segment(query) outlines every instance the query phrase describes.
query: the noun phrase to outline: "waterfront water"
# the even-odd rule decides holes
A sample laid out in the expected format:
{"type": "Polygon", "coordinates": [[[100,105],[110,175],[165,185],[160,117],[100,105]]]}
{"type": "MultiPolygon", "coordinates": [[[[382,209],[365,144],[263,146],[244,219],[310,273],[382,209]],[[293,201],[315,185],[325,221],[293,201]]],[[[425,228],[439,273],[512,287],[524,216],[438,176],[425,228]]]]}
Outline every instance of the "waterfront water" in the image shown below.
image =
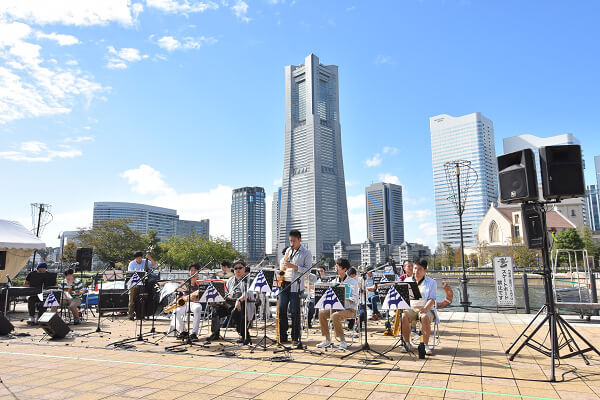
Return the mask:
{"type": "MultiPolygon", "coordinates": [[[[468,291],[469,299],[471,303],[470,312],[487,312],[496,310],[496,292],[492,282],[485,282],[474,280],[468,282],[468,291]]],[[[544,287],[530,283],[529,288],[530,307],[532,312],[536,312],[545,302],[545,298],[544,287]]],[[[460,304],[462,295],[461,290],[460,283],[457,278],[449,278],[444,280],[448,283],[453,290],[454,294],[451,310],[461,310],[460,304]]],[[[520,278],[515,280],[515,287],[517,306],[520,312],[524,312],[524,300],[522,280],[520,278]]],[[[438,294],[438,302],[443,301],[445,297],[445,293],[442,286],[442,279],[436,278],[438,294]]],[[[514,309],[503,307],[508,312],[515,312],[514,309]]]]}

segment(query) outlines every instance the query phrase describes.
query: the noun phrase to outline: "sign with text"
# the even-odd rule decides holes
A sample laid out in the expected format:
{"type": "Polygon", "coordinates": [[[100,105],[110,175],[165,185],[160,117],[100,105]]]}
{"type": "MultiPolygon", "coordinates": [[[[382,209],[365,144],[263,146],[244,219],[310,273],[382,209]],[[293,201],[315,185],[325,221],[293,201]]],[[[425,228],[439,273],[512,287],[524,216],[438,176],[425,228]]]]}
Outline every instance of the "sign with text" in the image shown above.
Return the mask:
{"type": "Polygon", "coordinates": [[[496,290],[498,306],[516,306],[514,281],[513,264],[512,257],[493,257],[494,274],[495,278],[494,282],[496,290]]]}

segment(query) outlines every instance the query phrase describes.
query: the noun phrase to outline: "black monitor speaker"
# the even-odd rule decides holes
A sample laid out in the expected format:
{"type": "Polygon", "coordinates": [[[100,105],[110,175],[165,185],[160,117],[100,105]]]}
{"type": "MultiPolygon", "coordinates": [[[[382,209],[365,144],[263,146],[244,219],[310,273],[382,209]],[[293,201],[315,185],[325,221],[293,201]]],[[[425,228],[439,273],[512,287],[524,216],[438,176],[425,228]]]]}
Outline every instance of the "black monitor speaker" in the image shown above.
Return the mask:
{"type": "Polygon", "coordinates": [[[0,314],[0,335],[2,336],[7,335],[14,330],[14,326],[12,324],[4,315],[0,314]]]}
{"type": "Polygon", "coordinates": [[[6,265],[7,251],[0,251],[0,270],[4,270],[6,269],[6,265]]]}
{"type": "Polygon", "coordinates": [[[521,204],[522,220],[528,248],[535,249],[543,248],[544,242],[544,233],[542,215],[537,205],[536,204],[526,203],[528,204],[521,204]]]}
{"type": "Polygon", "coordinates": [[[60,317],[57,312],[45,312],[38,320],[39,325],[50,337],[55,338],[64,338],[71,330],[68,326],[60,317]]]}
{"type": "Polygon", "coordinates": [[[91,271],[92,261],[92,248],[77,248],[76,253],[76,260],[78,264],[78,271],[91,271]]]}
{"type": "Polygon", "coordinates": [[[543,195],[544,199],[548,200],[581,197],[585,196],[585,188],[583,166],[581,147],[578,145],[559,145],[555,146],[546,146],[539,149],[543,195]]]}
{"type": "Polygon", "coordinates": [[[539,196],[538,192],[534,153],[531,149],[525,149],[516,152],[510,153],[497,157],[501,200],[504,203],[511,203],[538,200],[539,196]]]}

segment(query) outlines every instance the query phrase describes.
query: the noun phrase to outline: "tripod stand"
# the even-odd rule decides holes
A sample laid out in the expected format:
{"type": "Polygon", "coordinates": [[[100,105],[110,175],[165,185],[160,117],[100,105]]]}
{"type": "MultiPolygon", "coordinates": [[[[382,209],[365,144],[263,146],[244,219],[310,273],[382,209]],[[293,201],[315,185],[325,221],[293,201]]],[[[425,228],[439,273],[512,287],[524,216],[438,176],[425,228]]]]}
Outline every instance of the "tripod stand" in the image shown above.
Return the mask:
{"type": "MultiPolygon", "coordinates": [[[[91,335],[97,333],[106,333],[111,334],[111,332],[107,331],[101,329],[101,298],[100,298],[102,291],[102,287],[104,278],[104,274],[109,267],[110,269],[110,264],[109,266],[105,268],[102,272],[100,276],[100,287],[98,293],[98,299],[97,310],[98,314],[97,323],[97,327],[95,331],[90,332],[80,335],[82,336],[86,336],[91,335]]],[[[98,277],[98,273],[96,273],[96,280],[98,277]]]]}
{"type": "Polygon", "coordinates": [[[542,228],[542,254],[544,266],[543,274],[546,303],[538,312],[533,319],[521,333],[510,347],[506,350],[506,354],[510,353],[512,349],[523,336],[525,339],[508,359],[512,361],[526,345],[534,350],[551,358],[551,372],[550,381],[556,382],[555,374],[556,360],[564,359],[580,355],[586,364],[590,364],[584,353],[593,351],[600,356],[599,351],[563,318],[559,313],[555,303],[553,285],[551,274],[547,235],[546,212],[544,205],[550,202],[531,202],[536,212],[533,218],[538,218],[542,228]],[[548,323],[550,341],[550,345],[545,344],[548,334],[541,342],[533,338],[548,323]],[[546,314],[529,334],[529,329],[545,310],[546,314]],[[582,348],[576,343],[575,336],[584,342],[587,347],[582,348]],[[560,351],[567,346],[570,353],[561,355],[560,351]]]}
{"type": "MultiPolygon", "coordinates": [[[[383,353],[382,353],[371,348],[368,342],[368,318],[365,318],[364,335],[364,340],[360,348],[342,356],[341,359],[345,359],[354,355],[361,352],[365,354],[365,356],[370,355],[376,357],[382,357],[392,361],[392,358],[383,353]]],[[[363,281],[362,294],[363,299],[363,303],[366,304],[366,286],[367,274],[366,269],[362,274],[363,281]]],[[[366,359],[365,362],[374,363],[382,363],[378,360],[371,359],[370,360],[366,359]]],[[[359,322],[359,328],[360,326],[360,320],[359,322]]]]}

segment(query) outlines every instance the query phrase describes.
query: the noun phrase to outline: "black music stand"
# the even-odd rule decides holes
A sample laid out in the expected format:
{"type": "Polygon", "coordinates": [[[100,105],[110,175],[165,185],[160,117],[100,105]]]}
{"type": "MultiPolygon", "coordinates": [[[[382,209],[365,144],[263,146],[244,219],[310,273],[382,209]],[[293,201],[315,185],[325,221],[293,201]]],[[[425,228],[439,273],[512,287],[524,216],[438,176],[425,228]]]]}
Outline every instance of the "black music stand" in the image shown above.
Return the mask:
{"type": "MultiPolygon", "coordinates": [[[[397,341],[382,353],[386,354],[402,346],[414,361],[414,354],[408,347],[403,337],[402,330],[403,325],[402,318],[402,314],[400,314],[400,337],[395,340],[397,341]]],[[[411,282],[403,282],[399,284],[404,284],[408,286],[408,292],[409,292],[407,305],[410,305],[410,299],[417,299],[421,298],[417,283],[416,282],[412,282],[416,284],[411,286],[411,282]]],[[[399,293],[403,298],[406,303],[406,297],[399,293]]],[[[391,287],[396,287],[397,283],[391,287]]],[[[398,310],[404,311],[401,309],[395,309],[398,310]]]]}
{"type": "MultiPolygon", "coordinates": [[[[97,310],[98,314],[97,323],[97,327],[95,331],[88,332],[79,336],[86,336],[91,335],[97,333],[106,333],[111,334],[111,332],[101,329],[101,301],[100,297],[102,290],[103,283],[104,277],[104,273],[111,267],[110,263],[102,272],[100,275],[100,287],[98,293],[98,299],[97,310]]],[[[96,280],[98,277],[98,271],[96,274],[96,280]]],[[[86,300],[87,303],[87,297],[86,300]]],[[[89,298],[89,293],[88,296],[89,298]]]]}
{"type": "MultiPolygon", "coordinates": [[[[263,317],[264,321],[263,328],[263,337],[254,345],[250,346],[251,352],[252,354],[256,349],[261,348],[264,352],[270,347],[278,344],[277,340],[271,338],[267,336],[267,317],[268,305],[269,301],[267,296],[265,296],[265,302],[263,306],[264,310],[264,314],[263,317]]],[[[272,291],[273,284],[269,285],[268,280],[265,275],[266,284],[269,288],[269,295],[272,291]]],[[[262,286],[258,292],[259,293],[267,293],[266,291],[262,291],[262,286]]],[[[273,272],[273,276],[272,283],[274,280],[274,270],[273,272]]]]}
{"type": "MultiPolygon", "coordinates": [[[[364,340],[360,348],[342,356],[341,359],[345,359],[354,355],[361,352],[365,354],[365,357],[368,355],[385,358],[392,361],[392,358],[383,353],[382,353],[371,348],[368,342],[368,318],[365,318],[364,335],[364,340]]],[[[366,282],[367,278],[366,276],[367,272],[366,271],[362,273],[363,283],[363,301],[366,305],[366,282]]],[[[381,361],[374,359],[370,359],[365,358],[364,363],[369,364],[380,364],[381,361]]]]}

